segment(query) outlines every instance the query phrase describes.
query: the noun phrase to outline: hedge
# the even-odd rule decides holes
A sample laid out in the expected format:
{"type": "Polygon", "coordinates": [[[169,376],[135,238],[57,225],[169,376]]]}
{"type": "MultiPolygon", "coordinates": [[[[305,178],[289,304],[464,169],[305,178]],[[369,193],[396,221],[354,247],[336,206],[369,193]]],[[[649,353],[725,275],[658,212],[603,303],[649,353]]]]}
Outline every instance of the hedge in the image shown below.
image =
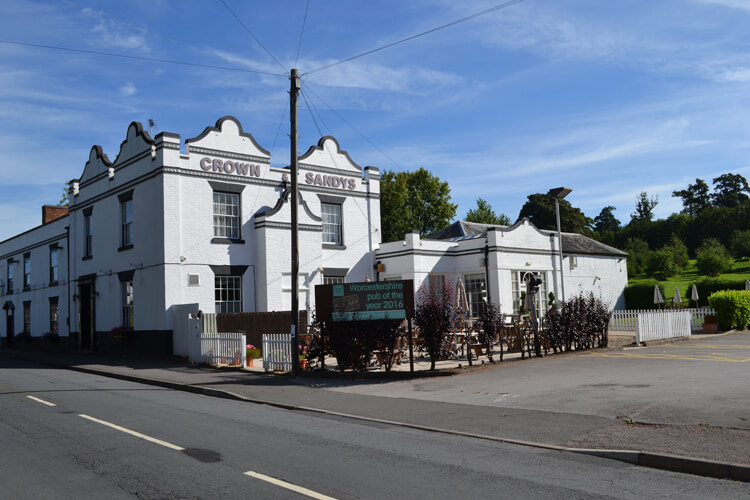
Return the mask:
{"type": "Polygon", "coordinates": [[[704,278],[696,282],[689,284],[686,293],[684,300],[689,300],[690,292],[694,283],[697,287],[699,296],[698,307],[704,307],[709,305],[708,299],[710,295],[716,292],[726,290],[745,290],[745,278],[731,278],[725,277],[723,278],[704,278]]]}
{"type": "Polygon", "coordinates": [[[626,306],[627,309],[656,309],[659,307],[653,301],[654,287],[657,285],[666,301],[664,286],[655,279],[640,283],[632,284],[626,287],[624,291],[626,306]]]}
{"type": "Polygon", "coordinates": [[[716,310],[720,329],[723,330],[728,330],[734,327],[744,329],[750,322],[750,291],[738,290],[725,290],[713,293],[708,299],[708,303],[712,308],[716,310]]]}

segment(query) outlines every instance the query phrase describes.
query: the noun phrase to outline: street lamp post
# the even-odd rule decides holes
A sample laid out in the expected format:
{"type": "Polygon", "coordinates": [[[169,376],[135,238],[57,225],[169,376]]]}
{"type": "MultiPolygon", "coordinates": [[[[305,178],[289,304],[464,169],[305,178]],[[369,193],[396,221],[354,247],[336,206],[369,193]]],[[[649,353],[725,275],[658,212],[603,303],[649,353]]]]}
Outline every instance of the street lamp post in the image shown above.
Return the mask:
{"type": "Polygon", "coordinates": [[[563,303],[565,301],[565,297],[563,273],[563,258],[561,234],[559,201],[565,198],[572,190],[572,188],[562,187],[551,189],[548,193],[549,196],[555,199],[556,215],[559,254],[560,272],[560,277],[561,299],[563,303]]]}

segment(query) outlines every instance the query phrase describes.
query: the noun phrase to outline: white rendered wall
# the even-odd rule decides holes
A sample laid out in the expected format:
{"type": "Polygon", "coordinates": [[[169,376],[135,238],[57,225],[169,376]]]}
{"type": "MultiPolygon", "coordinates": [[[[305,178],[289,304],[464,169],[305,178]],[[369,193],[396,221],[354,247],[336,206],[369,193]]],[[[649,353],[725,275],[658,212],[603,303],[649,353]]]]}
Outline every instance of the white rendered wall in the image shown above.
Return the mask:
{"type": "MultiPolygon", "coordinates": [[[[12,302],[15,308],[13,315],[14,335],[23,331],[23,301],[31,301],[31,336],[39,337],[50,330],[49,297],[58,297],[58,331],[60,336],[67,336],[69,332],[67,324],[68,313],[67,282],[67,245],[65,228],[68,224],[68,216],[45,224],[0,243],[0,280],[3,285],[3,294],[0,298],[0,307],[7,302],[12,302]],[[50,287],[50,244],[59,244],[58,279],[57,285],[50,287]],[[24,291],[23,254],[29,252],[31,267],[29,290],[24,291]],[[7,263],[9,259],[15,260],[13,294],[8,290],[7,275],[7,263]]],[[[6,311],[0,309],[0,336],[6,338],[6,311]]]]}

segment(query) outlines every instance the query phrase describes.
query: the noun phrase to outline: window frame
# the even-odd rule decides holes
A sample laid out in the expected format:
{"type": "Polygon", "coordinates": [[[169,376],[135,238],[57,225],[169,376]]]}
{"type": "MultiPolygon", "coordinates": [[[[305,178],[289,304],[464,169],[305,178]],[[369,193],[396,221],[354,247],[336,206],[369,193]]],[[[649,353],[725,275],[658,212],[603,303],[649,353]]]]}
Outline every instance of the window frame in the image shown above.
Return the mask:
{"type": "Polygon", "coordinates": [[[8,259],[7,264],[6,286],[7,290],[7,294],[14,294],[15,269],[15,263],[17,262],[12,259],[8,259]]]}
{"type": "Polygon", "coordinates": [[[56,244],[54,244],[49,247],[50,254],[49,257],[49,279],[50,285],[55,285],[58,283],[59,275],[59,267],[60,247],[56,244]]]}
{"type": "Polygon", "coordinates": [[[59,299],[58,295],[53,297],[49,297],[49,307],[50,333],[59,334],[59,299]]]}
{"type": "Polygon", "coordinates": [[[216,313],[232,313],[243,312],[244,309],[243,304],[242,276],[226,275],[214,275],[214,304],[216,313]],[[221,296],[225,293],[225,297],[221,296]],[[230,293],[232,296],[230,299],[230,293]]]}
{"type": "Polygon", "coordinates": [[[323,245],[328,246],[340,247],[344,245],[343,234],[343,205],[339,203],[321,202],[322,233],[323,245]],[[339,213],[331,213],[326,211],[327,207],[334,208],[339,213]],[[329,242],[326,238],[328,234],[334,240],[329,242]],[[331,220],[332,217],[337,218],[339,221],[331,220]],[[332,231],[326,230],[332,228],[334,229],[332,231]]]}
{"type": "Polygon", "coordinates": [[[213,237],[210,243],[237,244],[244,244],[242,237],[242,195],[245,185],[234,184],[214,181],[209,181],[212,191],[212,219],[213,237]],[[236,207],[237,215],[217,214],[216,210],[217,202],[216,195],[224,195],[232,197],[236,196],[237,203],[236,207]],[[232,216],[232,220],[236,220],[236,236],[217,234],[217,228],[225,228],[230,226],[217,226],[217,217],[227,218],[232,216]]]}
{"type": "MultiPolygon", "coordinates": [[[[344,211],[343,207],[347,197],[335,196],[324,194],[317,194],[320,203],[321,223],[322,232],[321,237],[322,246],[326,249],[341,250],[346,250],[346,233],[344,223],[344,211]],[[327,232],[326,229],[331,223],[326,220],[329,214],[324,213],[324,205],[338,205],[338,235],[340,240],[338,243],[325,241],[327,232]]],[[[332,232],[335,236],[336,231],[332,232]]]]}
{"type": "Polygon", "coordinates": [[[226,312],[244,312],[244,292],[243,288],[244,284],[243,276],[248,267],[244,265],[233,265],[229,266],[223,265],[210,265],[214,276],[214,299],[215,313],[226,312]],[[239,278],[239,286],[230,288],[238,292],[239,299],[235,299],[230,301],[224,300],[217,300],[217,291],[219,294],[219,299],[221,299],[221,291],[230,289],[227,287],[221,286],[217,289],[217,283],[220,283],[224,279],[232,278],[232,282],[236,282],[234,278],[239,278]],[[239,310],[233,310],[229,311],[219,305],[226,303],[239,304],[239,310]]]}
{"type": "Polygon", "coordinates": [[[28,252],[23,254],[23,266],[22,270],[23,274],[23,290],[27,291],[31,289],[31,256],[30,252],[28,252]]]}
{"type": "Polygon", "coordinates": [[[87,260],[93,258],[93,207],[89,207],[83,210],[83,256],[82,260],[87,260]]]}
{"type": "Polygon", "coordinates": [[[31,301],[23,301],[23,333],[31,334],[31,301]]]}
{"type": "Polygon", "coordinates": [[[512,290],[514,314],[517,314],[521,306],[520,299],[521,293],[526,291],[527,276],[534,275],[542,280],[539,290],[539,299],[537,303],[538,318],[543,318],[546,313],[549,299],[548,296],[549,291],[548,288],[547,271],[512,270],[511,274],[512,290]]]}
{"type": "Polygon", "coordinates": [[[478,272],[474,273],[467,273],[463,275],[464,286],[466,291],[469,308],[469,317],[475,318],[479,316],[481,305],[487,301],[487,285],[486,274],[483,272],[478,272]]]}
{"type": "Polygon", "coordinates": [[[345,278],[348,273],[349,269],[347,268],[323,268],[322,277],[322,281],[324,285],[329,284],[341,284],[345,283],[345,278]]]}
{"type": "Polygon", "coordinates": [[[118,199],[120,203],[120,219],[121,223],[120,238],[120,246],[117,251],[127,250],[134,247],[134,216],[133,189],[118,195],[118,199]]]}

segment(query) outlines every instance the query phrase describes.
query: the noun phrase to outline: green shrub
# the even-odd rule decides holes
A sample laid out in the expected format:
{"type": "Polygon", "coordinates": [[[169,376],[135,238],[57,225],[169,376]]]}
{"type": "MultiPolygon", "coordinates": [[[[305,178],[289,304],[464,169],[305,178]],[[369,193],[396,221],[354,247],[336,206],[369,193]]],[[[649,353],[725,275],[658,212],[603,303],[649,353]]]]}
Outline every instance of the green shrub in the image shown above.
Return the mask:
{"type": "Polygon", "coordinates": [[[745,278],[732,278],[724,277],[722,278],[704,278],[694,283],[689,283],[686,293],[685,299],[689,299],[690,291],[692,289],[692,285],[695,284],[698,291],[699,297],[698,306],[703,307],[708,306],[708,297],[715,292],[725,290],[744,290],[745,284],[745,278]]]}
{"type": "Polygon", "coordinates": [[[647,267],[649,254],[650,253],[648,245],[645,241],[639,238],[629,238],[624,245],[624,251],[628,252],[627,267],[629,276],[634,276],[642,274],[647,267]]]}
{"type": "Polygon", "coordinates": [[[750,257],[750,230],[738,231],[733,232],[730,242],[730,246],[732,254],[736,258],[750,257]]]}
{"type": "Polygon", "coordinates": [[[723,245],[715,238],[707,238],[697,250],[697,256],[696,263],[699,273],[711,276],[717,276],[726,271],[730,270],[732,266],[729,254],[723,245]]]}
{"type": "Polygon", "coordinates": [[[664,286],[654,279],[640,283],[632,284],[626,287],[624,291],[626,306],[629,309],[655,309],[659,307],[653,303],[654,286],[658,286],[660,288],[662,295],[666,301],[664,286]]]}
{"type": "Polygon", "coordinates": [[[708,302],[711,307],[716,310],[719,323],[719,327],[723,330],[728,330],[734,327],[744,329],[750,322],[750,291],[739,290],[726,290],[713,293],[709,298],[708,302]]]}
{"type": "Polygon", "coordinates": [[[672,251],[666,247],[661,249],[650,252],[648,260],[647,273],[660,280],[663,280],[674,275],[679,271],[675,263],[672,251]]]}
{"type": "Polygon", "coordinates": [[[664,250],[668,250],[672,255],[674,263],[678,270],[685,269],[689,263],[689,258],[687,246],[685,244],[677,235],[673,235],[669,244],[663,247],[664,250]]]}

